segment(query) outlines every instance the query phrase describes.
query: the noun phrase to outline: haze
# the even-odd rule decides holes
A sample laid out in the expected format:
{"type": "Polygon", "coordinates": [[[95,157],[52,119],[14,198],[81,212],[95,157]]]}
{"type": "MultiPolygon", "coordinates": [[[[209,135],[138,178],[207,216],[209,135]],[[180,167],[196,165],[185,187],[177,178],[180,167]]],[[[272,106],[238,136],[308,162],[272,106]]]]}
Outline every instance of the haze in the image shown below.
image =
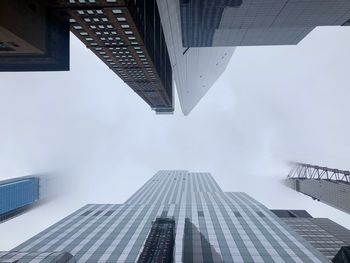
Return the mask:
{"type": "Polygon", "coordinates": [[[349,169],[350,144],[349,97],[350,27],[325,27],[316,29],[297,46],[245,47],[237,48],[226,71],[187,118],[183,116],[177,100],[175,115],[156,116],[145,103],[77,39],[71,34],[71,72],[9,73],[0,73],[0,180],[30,174],[40,174],[45,177],[42,187],[49,199],[36,209],[0,225],[0,250],[9,250],[87,203],[122,203],[156,172],[161,169],[183,169],[210,172],[224,191],[244,191],[269,208],[282,209],[305,209],[315,217],[327,217],[350,228],[350,216],[285,187],[281,181],[287,176],[289,169],[286,161],[299,161],[342,169],[349,169]]]}

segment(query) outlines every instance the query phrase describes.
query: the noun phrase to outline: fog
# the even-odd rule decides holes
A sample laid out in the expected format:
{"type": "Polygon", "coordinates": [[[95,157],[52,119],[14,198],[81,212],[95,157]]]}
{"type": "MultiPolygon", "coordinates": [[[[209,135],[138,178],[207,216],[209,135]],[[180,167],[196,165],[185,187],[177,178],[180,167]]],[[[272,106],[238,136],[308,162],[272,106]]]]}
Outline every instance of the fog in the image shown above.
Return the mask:
{"type": "Polygon", "coordinates": [[[146,104],[76,38],[71,36],[71,70],[67,72],[0,73],[0,180],[30,174],[39,174],[47,178],[41,189],[54,197],[35,209],[0,225],[0,250],[8,250],[88,203],[122,203],[159,169],[186,169],[190,171],[211,172],[224,191],[244,191],[269,208],[305,209],[315,217],[328,217],[350,229],[350,216],[285,187],[281,182],[289,172],[288,161],[299,161],[342,169],[349,169],[350,144],[349,101],[350,95],[348,66],[350,59],[350,27],[323,27],[315,30],[297,46],[247,47],[237,48],[228,67],[225,72],[189,116],[183,116],[177,100],[175,115],[155,115],[146,104]]]}

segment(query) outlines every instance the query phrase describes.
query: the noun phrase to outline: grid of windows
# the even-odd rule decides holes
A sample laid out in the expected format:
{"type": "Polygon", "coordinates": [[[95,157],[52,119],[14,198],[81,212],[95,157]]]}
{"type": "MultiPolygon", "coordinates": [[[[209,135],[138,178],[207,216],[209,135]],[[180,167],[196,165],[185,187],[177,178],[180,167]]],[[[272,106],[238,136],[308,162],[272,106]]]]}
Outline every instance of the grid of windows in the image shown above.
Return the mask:
{"type": "Polygon", "coordinates": [[[350,214],[350,183],[345,182],[341,181],[320,179],[306,179],[292,178],[288,178],[285,182],[286,185],[299,192],[306,194],[314,199],[325,203],[343,211],[350,214]]]}
{"type": "Polygon", "coordinates": [[[82,1],[76,0],[60,0],[60,5],[66,9],[70,17],[71,31],[94,53],[112,70],[156,111],[159,107],[164,111],[172,112],[173,108],[172,95],[171,68],[166,46],[162,41],[157,39],[156,35],[162,36],[163,34],[156,8],[147,8],[155,5],[155,0],[145,1],[114,1],[100,0],[90,1],[86,0],[82,1]],[[159,26],[155,27],[145,21],[150,16],[154,16],[156,23],[158,20],[159,26]],[[153,50],[153,46],[161,45],[161,49],[153,50]],[[135,10],[144,10],[144,12],[135,12],[135,10]],[[147,35],[142,34],[147,30],[147,35]],[[164,68],[167,73],[163,74],[164,68]]]}
{"type": "Polygon", "coordinates": [[[350,231],[332,221],[328,219],[322,218],[284,218],[283,220],[297,233],[302,237],[311,243],[313,246],[330,260],[335,256],[342,246],[350,246],[350,231]]]}
{"type": "Polygon", "coordinates": [[[176,227],[174,262],[195,262],[205,260],[212,262],[328,262],[323,256],[302,238],[288,228],[284,223],[265,207],[244,193],[224,193],[209,173],[190,173],[186,171],[160,171],[154,176],[138,191],[122,205],[98,204],[87,205],[53,226],[15,248],[16,251],[35,251],[39,252],[56,251],[65,251],[71,253],[76,258],[77,262],[134,262],[138,259],[152,227],[152,223],[156,218],[163,217],[174,218],[176,227]]]}
{"type": "Polygon", "coordinates": [[[193,0],[189,1],[181,1],[181,10],[182,32],[183,41],[185,47],[224,46],[278,45],[293,45],[298,43],[310,32],[317,26],[330,26],[346,24],[350,16],[350,2],[346,0],[265,0],[221,1],[199,0],[193,0]]]}

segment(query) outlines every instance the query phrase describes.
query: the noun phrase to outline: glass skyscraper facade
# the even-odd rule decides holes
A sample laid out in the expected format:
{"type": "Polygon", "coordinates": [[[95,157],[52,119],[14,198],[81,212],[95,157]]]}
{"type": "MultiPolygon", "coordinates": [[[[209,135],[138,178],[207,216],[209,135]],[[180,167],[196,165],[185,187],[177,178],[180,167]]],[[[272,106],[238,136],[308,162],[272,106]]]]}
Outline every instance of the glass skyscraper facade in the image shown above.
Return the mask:
{"type": "Polygon", "coordinates": [[[294,45],[298,43],[317,26],[335,26],[348,25],[350,16],[350,1],[346,0],[231,0],[223,1],[201,0],[180,0],[181,8],[182,34],[184,47],[191,47],[226,46],[246,46],[269,45],[294,45]]]}
{"type": "Polygon", "coordinates": [[[39,178],[33,177],[27,176],[29,177],[23,177],[0,181],[0,223],[13,217],[18,215],[28,209],[32,205],[39,200],[39,178]]]}
{"type": "Polygon", "coordinates": [[[212,86],[225,70],[233,54],[235,47],[203,47],[197,48],[193,47],[189,48],[183,46],[181,20],[180,1],[168,0],[157,0],[157,4],[166,43],[168,50],[173,72],[173,78],[176,85],[177,92],[181,108],[184,115],[188,115],[212,86]]]}
{"type": "Polygon", "coordinates": [[[327,259],[305,240],[293,231],[279,218],[263,205],[244,193],[224,193],[209,173],[191,173],[187,171],[159,171],[122,205],[107,204],[88,204],[12,250],[18,252],[67,252],[73,255],[77,262],[143,262],[145,253],[150,253],[148,247],[153,247],[153,255],[158,257],[162,256],[166,258],[169,253],[173,255],[173,262],[327,262],[327,259]]]}
{"type": "Polygon", "coordinates": [[[350,246],[350,230],[347,229],[327,218],[314,218],[304,210],[270,210],[274,213],[284,221],[288,225],[302,237],[308,241],[313,246],[330,260],[333,259],[340,249],[345,246],[350,246]]]}

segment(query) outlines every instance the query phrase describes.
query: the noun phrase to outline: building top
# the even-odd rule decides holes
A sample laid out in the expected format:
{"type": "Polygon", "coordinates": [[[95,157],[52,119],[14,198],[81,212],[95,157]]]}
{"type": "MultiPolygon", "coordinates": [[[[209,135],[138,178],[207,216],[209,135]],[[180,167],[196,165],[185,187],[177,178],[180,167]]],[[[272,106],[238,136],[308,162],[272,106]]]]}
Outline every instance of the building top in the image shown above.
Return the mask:
{"type": "Polygon", "coordinates": [[[46,230],[15,248],[16,251],[68,251],[76,258],[77,262],[133,262],[141,262],[149,256],[155,259],[166,258],[172,254],[174,262],[191,262],[195,259],[199,261],[222,262],[327,262],[323,256],[302,238],[292,231],[276,216],[264,206],[244,193],[224,193],[209,173],[192,173],[185,171],[169,171],[165,170],[157,173],[128,200],[122,205],[101,204],[85,206],[46,230]]]}

